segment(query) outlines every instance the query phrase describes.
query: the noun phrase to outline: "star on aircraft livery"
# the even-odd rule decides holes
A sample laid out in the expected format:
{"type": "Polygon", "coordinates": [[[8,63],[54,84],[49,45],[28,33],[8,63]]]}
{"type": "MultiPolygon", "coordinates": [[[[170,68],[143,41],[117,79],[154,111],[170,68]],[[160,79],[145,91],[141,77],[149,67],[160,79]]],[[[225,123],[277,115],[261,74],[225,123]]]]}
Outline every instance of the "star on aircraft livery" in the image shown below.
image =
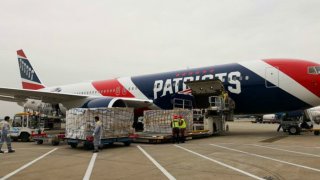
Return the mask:
{"type": "Polygon", "coordinates": [[[126,77],[68,85],[51,87],[46,87],[40,80],[27,57],[22,50],[18,50],[17,53],[23,89],[7,88],[0,88],[0,100],[16,102],[20,105],[25,105],[31,101],[36,100],[45,103],[57,104],[62,109],[68,109],[78,107],[88,108],[107,107],[128,107],[152,109],[173,109],[172,97],[176,94],[187,90],[186,82],[212,79],[216,78],[220,79],[224,87],[228,92],[230,97],[235,101],[236,106],[235,113],[248,114],[256,114],[280,112],[296,110],[301,110],[320,105],[320,64],[305,60],[291,59],[269,59],[257,60],[249,62],[242,62],[198,68],[181,70],[163,73],[126,77]]]}

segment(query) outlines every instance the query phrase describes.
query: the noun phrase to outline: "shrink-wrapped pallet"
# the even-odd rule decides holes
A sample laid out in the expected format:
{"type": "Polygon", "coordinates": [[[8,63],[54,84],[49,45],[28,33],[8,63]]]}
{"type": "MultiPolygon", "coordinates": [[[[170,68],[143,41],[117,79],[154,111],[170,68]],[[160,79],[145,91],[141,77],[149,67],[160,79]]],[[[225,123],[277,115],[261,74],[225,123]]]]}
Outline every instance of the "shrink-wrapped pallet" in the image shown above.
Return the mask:
{"type": "Polygon", "coordinates": [[[152,110],[144,111],[144,132],[153,133],[172,133],[171,123],[173,120],[173,116],[176,115],[181,115],[186,122],[187,126],[186,130],[187,132],[192,130],[193,120],[193,114],[192,110],[182,109],[176,109],[172,110],[152,110]]]}
{"type": "Polygon", "coordinates": [[[91,136],[94,130],[95,125],[95,121],[94,117],[98,116],[102,124],[102,134],[101,139],[113,138],[118,137],[128,137],[129,134],[133,133],[133,127],[132,129],[133,120],[134,116],[133,109],[129,108],[94,108],[90,109],[86,108],[75,108],[67,111],[66,118],[66,138],[86,140],[86,137],[91,136]]]}

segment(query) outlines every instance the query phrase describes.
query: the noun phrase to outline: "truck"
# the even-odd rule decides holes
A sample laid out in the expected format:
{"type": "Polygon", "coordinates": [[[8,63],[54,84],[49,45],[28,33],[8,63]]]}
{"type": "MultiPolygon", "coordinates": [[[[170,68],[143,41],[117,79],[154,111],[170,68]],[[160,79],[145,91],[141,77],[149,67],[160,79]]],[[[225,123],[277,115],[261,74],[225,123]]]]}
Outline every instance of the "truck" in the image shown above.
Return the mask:
{"type": "Polygon", "coordinates": [[[15,141],[20,139],[22,142],[26,142],[30,141],[35,134],[45,134],[43,133],[50,134],[50,130],[55,130],[62,131],[61,129],[63,126],[62,118],[58,117],[44,115],[37,112],[22,112],[14,115],[14,117],[11,123],[11,127],[10,134],[11,138],[15,141]]]}
{"type": "Polygon", "coordinates": [[[67,144],[71,146],[71,148],[75,148],[82,144],[85,149],[92,149],[94,140],[93,133],[95,125],[94,117],[97,115],[102,123],[102,132],[100,141],[102,146],[108,145],[112,145],[113,143],[122,142],[126,147],[130,145],[132,141],[131,136],[134,132],[134,130],[132,126],[134,121],[134,112],[132,108],[76,108],[66,111],[66,122],[65,137],[67,144]]]}
{"type": "Polygon", "coordinates": [[[269,123],[275,124],[273,123],[277,123],[280,121],[277,119],[277,115],[275,114],[267,114],[263,115],[262,119],[262,123],[268,123],[271,124],[269,123]]]}
{"type": "Polygon", "coordinates": [[[15,114],[11,124],[11,128],[10,133],[11,138],[15,141],[19,139],[21,139],[22,142],[26,142],[30,140],[31,134],[33,134],[35,132],[43,131],[40,126],[40,117],[38,113],[22,112],[20,113],[15,114]]]}

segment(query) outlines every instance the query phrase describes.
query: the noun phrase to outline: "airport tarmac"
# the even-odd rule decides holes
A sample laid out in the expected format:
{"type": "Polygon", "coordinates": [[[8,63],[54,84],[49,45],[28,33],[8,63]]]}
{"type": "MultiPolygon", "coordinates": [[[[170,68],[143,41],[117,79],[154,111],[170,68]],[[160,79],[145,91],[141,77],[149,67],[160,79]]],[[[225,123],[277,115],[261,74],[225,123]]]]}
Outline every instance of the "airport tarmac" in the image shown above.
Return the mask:
{"type": "Polygon", "coordinates": [[[230,131],[222,135],[188,141],[182,144],[133,144],[127,148],[121,144],[108,147],[95,154],[82,148],[72,149],[67,145],[53,146],[48,144],[38,145],[32,142],[26,143],[14,142],[15,153],[0,154],[0,179],[95,179],[266,179],[270,180],[281,179],[320,179],[320,136],[315,136],[311,133],[303,133],[303,135],[289,136],[282,132],[276,132],[278,124],[256,124],[246,121],[237,121],[235,122],[228,122],[230,131]]]}

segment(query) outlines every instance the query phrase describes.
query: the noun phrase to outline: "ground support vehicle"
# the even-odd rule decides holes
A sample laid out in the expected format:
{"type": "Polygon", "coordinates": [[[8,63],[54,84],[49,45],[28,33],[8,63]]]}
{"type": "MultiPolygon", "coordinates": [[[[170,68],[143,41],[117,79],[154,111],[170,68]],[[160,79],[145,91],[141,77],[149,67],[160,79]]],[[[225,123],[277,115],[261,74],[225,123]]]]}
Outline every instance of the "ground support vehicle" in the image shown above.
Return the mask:
{"type": "Polygon", "coordinates": [[[43,133],[44,130],[59,130],[63,127],[62,118],[58,116],[49,116],[35,112],[23,112],[21,113],[17,113],[12,120],[10,134],[11,138],[16,141],[16,140],[21,139],[22,142],[26,142],[31,140],[32,136],[32,134],[39,134],[43,133]]]}
{"type": "MultiPolygon", "coordinates": [[[[133,142],[138,143],[148,143],[152,144],[167,143],[172,141],[172,133],[161,133],[143,132],[139,132],[132,135],[129,137],[132,138],[133,142]]],[[[199,130],[195,131],[191,131],[186,134],[186,140],[188,140],[202,138],[211,136],[212,134],[209,133],[209,130],[199,130]]]]}
{"type": "Polygon", "coordinates": [[[195,139],[207,137],[212,136],[212,133],[209,132],[209,130],[197,130],[195,131],[189,132],[187,136],[188,138],[186,139],[195,139]]]}
{"type": "Polygon", "coordinates": [[[305,112],[298,116],[292,117],[290,117],[286,114],[283,115],[280,119],[280,127],[284,130],[282,131],[287,132],[291,135],[298,135],[302,132],[314,132],[314,135],[319,135],[320,131],[320,128],[317,128],[318,125],[313,122],[311,118],[309,118],[308,113],[306,110],[305,112]]]}
{"type": "Polygon", "coordinates": [[[302,129],[301,132],[313,132],[315,136],[316,134],[316,136],[320,135],[320,128],[313,128],[311,129],[302,129]]]}
{"type": "Polygon", "coordinates": [[[20,138],[22,142],[25,142],[30,141],[31,134],[35,132],[40,132],[44,129],[40,126],[40,118],[39,114],[35,113],[24,112],[15,114],[13,119],[11,125],[10,135],[13,140],[16,141],[20,138]]]}
{"type": "MultiPolygon", "coordinates": [[[[172,141],[172,129],[170,125],[172,121],[173,115],[181,115],[185,119],[187,126],[185,136],[187,140],[198,138],[207,137],[213,134],[211,130],[194,130],[194,123],[193,125],[194,117],[194,110],[184,109],[176,109],[172,110],[149,110],[144,112],[143,124],[144,124],[144,132],[137,132],[129,137],[133,138],[133,142],[144,143],[154,143],[152,144],[161,143],[166,143],[172,141]]],[[[201,123],[202,129],[204,128],[203,122],[201,123]]]]}
{"type": "Polygon", "coordinates": [[[65,142],[65,135],[64,133],[54,134],[48,134],[44,132],[40,133],[35,133],[31,134],[31,137],[37,144],[50,143],[54,146],[55,146],[59,145],[61,141],[65,142]]]}
{"type": "Polygon", "coordinates": [[[102,131],[100,141],[101,146],[108,145],[119,142],[124,144],[125,146],[129,146],[133,140],[129,137],[134,131],[132,127],[133,122],[134,112],[132,108],[75,108],[67,111],[66,116],[66,137],[67,144],[74,148],[78,147],[79,145],[83,145],[85,149],[92,149],[93,147],[94,137],[92,136],[95,126],[95,122],[94,117],[98,116],[102,124],[102,131]]]}
{"type": "Polygon", "coordinates": [[[186,128],[185,136],[187,136],[189,131],[190,133],[192,130],[193,118],[193,114],[192,110],[187,109],[183,109],[179,108],[181,109],[165,110],[150,110],[144,111],[144,119],[143,117],[144,131],[142,132],[136,132],[133,137],[133,141],[135,142],[154,143],[160,143],[171,142],[172,140],[172,129],[171,124],[174,115],[178,115],[182,117],[186,122],[187,127],[186,128]]]}
{"type": "MultiPolygon", "coordinates": [[[[77,146],[81,145],[86,149],[91,150],[89,149],[93,149],[93,137],[85,140],[79,139],[73,139],[67,138],[67,144],[74,148],[79,147],[77,146]]],[[[112,145],[117,142],[122,143],[126,146],[130,146],[131,142],[132,144],[132,139],[129,137],[114,137],[116,138],[111,138],[101,139],[100,144],[101,147],[108,145],[112,145]]]]}
{"type": "Polygon", "coordinates": [[[162,143],[171,142],[172,138],[172,133],[161,133],[143,132],[138,132],[133,135],[129,136],[132,138],[133,142],[140,143],[153,143],[151,144],[162,143]]]}

